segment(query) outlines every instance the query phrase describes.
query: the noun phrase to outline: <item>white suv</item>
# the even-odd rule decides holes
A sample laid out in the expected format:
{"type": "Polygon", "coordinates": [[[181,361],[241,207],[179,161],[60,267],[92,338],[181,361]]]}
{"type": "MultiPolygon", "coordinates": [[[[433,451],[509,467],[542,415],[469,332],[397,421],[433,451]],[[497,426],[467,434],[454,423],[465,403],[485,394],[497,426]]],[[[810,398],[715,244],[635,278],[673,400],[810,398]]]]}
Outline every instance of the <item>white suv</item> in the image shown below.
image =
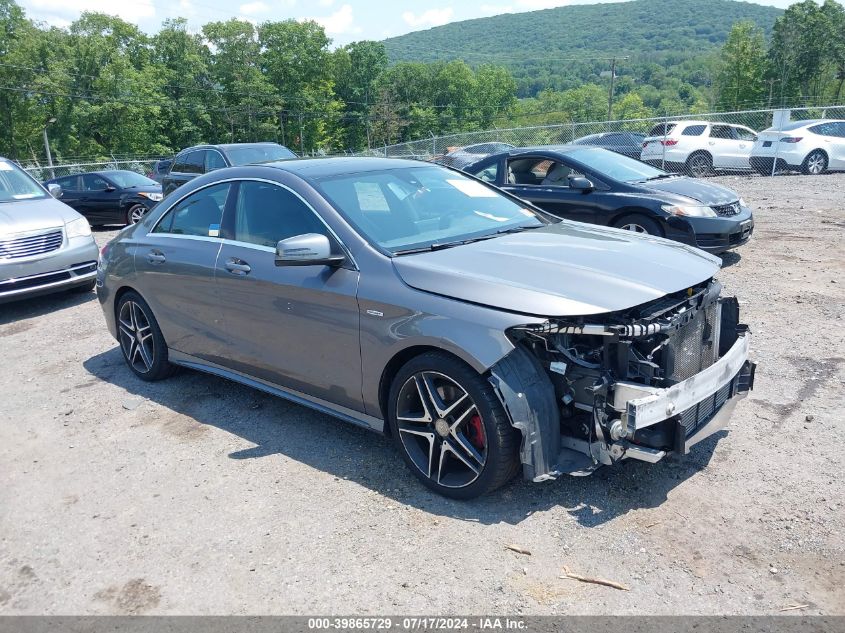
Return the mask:
{"type": "Polygon", "coordinates": [[[770,128],[760,133],[758,140],[753,146],[751,158],[751,166],[761,174],[770,175],[773,170],[773,161],[777,161],[776,170],[788,169],[814,175],[823,173],[828,170],[845,170],[845,120],[808,120],[788,123],[780,128],[770,128]]]}
{"type": "Polygon", "coordinates": [[[648,137],[644,138],[640,160],[671,171],[682,171],[696,177],[711,175],[716,170],[750,170],[749,160],[752,147],[757,138],[757,134],[749,128],[738,125],[700,121],[674,121],[659,124],[653,127],[648,137]]]}

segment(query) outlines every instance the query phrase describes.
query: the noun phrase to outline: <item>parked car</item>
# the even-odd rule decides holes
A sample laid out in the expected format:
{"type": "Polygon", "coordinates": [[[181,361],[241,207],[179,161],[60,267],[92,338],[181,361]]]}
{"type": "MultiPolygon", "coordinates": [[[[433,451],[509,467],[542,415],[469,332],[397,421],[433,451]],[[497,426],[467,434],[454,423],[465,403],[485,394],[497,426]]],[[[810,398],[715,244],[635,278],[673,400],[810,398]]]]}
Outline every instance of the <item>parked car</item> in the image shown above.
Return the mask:
{"type": "Polygon", "coordinates": [[[162,180],[163,191],[165,195],[199,175],[225,167],[295,158],[296,154],[287,148],[276,143],[265,142],[261,143],[242,143],[215,145],[202,145],[185,149],[175,157],[166,176],[162,180]]]}
{"type": "Polygon", "coordinates": [[[561,218],[614,227],[662,237],[694,246],[715,254],[740,246],[750,239],[754,226],[752,211],[738,194],[722,186],[666,172],[639,161],[603,149],[576,145],[516,149],[492,156],[465,168],[467,172],[495,185],[561,218]]]}
{"type": "Polygon", "coordinates": [[[124,170],[106,170],[56,178],[49,180],[44,184],[55,184],[61,187],[61,197],[63,202],[85,216],[93,226],[112,224],[135,224],[163,197],[161,185],[153,180],[135,172],[124,170]]]}
{"type": "Polygon", "coordinates": [[[536,482],[568,473],[584,474],[626,458],[656,462],[669,453],[682,453],[723,426],[736,400],[753,386],[747,327],[739,324],[737,300],[720,296],[719,259],[692,247],[633,233],[560,220],[507,193],[446,167],[385,157],[287,161],[225,169],[199,177],[162,202],[138,224],[123,231],[102,250],[97,292],[111,334],[116,338],[129,369],[142,380],[164,379],[179,365],[225,377],[392,436],[408,467],[424,484],[444,495],[466,499],[497,488],[519,472],[536,482]]]}
{"type": "Polygon", "coordinates": [[[459,168],[478,161],[482,157],[492,154],[512,149],[516,146],[507,143],[497,142],[487,142],[467,146],[454,150],[435,160],[436,163],[452,167],[459,168]]]}
{"type": "Polygon", "coordinates": [[[641,133],[629,132],[603,132],[582,137],[572,142],[576,145],[587,145],[599,147],[639,160],[646,135],[641,133]]]}
{"type": "Polygon", "coordinates": [[[655,125],[643,141],[640,159],[671,171],[681,171],[695,177],[711,176],[715,171],[741,171],[750,169],[749,160],[752,146],[757,138],[756,132],[744,126],[721,123],[712,123],[704,121],[676,121],[655,125]]]}
{"type": "Polygon", "coordinates": [[[88,221],[74,210],[53,197],[52,193],[59,194],[59,186],[49,185],[49,191],[13,162],[0,157],[0,304],[33,296],[66,290],[89,292],[94,289],[98,254],[88,221]]]}
{"type": "Polygon", "coordinates": [[[164,177],[168,172],[172,163],[172,159],[162,159],[155,162],[150,172],[146,174],[147,177],[159,183],[161,183],[164,177]]]}
{"type": "Polygon", "coordinates": [[[770,128],[760,133],[753,147],[750,160],[752,167],[759,173],[768,175],[773,173],[773,161],[778,160],[774,171],[785,170],[800,171],[805,174],[817,175],[829,170],[845,170],[845,120],[808,120],[788,123],[780,129],[770,128]]]}

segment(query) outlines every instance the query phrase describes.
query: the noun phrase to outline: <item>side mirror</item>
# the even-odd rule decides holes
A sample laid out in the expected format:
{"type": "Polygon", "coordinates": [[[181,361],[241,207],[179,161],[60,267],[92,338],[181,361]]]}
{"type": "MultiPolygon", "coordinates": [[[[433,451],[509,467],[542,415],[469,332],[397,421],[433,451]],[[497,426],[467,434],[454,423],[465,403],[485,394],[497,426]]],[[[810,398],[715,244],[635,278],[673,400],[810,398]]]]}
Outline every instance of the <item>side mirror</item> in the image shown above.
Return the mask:
{"type": "Polygon", "coordinates": [[[594,185],[588,178],[581,176],[569,176],[568,178],[569,188],[575,190],[586,192],[590,191],[594,189],[594,185]]]}
{"type": "Polygon", "coordinates": [[[314,265],[339,266],[345,261],[345,256],[332,254],[332,247],[328,237],[314,232],[295,236],[279,241],[277,245],[275,261],[276,266],[310,266],[314,265]]]}
{"type": "Polygon", "coordinates": [[[49,183],[47,186],[48,191],[52,197],[57,199],[61,198],[63,192],[61,186],[56,183],[49,183]]]}

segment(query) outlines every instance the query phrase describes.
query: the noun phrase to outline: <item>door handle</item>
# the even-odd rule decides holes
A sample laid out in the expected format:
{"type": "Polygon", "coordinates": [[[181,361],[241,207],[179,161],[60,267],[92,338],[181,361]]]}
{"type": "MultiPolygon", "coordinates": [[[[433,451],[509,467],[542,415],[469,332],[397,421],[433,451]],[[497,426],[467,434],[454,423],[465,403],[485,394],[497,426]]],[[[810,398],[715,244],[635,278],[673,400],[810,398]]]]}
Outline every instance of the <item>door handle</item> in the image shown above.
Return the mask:
{"type": "Polygon", "coordinates": [[[163,263],[166,261],[165,255],[159,251],[153,250],[147,254],[147,258],[150,263],[155,265],[163,263]]]}
{"type": "Polygon", "coordinates": [[[251,267],[244,261],[237,258],[229,258],[224,265],[227,271],[236,275],[246,275],[251,271],[251,267]]]}

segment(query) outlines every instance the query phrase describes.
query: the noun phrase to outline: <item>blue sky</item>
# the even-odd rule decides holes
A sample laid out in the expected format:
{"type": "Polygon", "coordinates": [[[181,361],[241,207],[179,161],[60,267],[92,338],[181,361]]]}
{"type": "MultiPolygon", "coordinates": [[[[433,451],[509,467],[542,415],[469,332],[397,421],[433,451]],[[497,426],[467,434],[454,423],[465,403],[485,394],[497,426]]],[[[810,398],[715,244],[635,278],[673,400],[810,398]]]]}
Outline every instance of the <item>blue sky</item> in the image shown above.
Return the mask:
{"type": "MultiPolygon", "coordinates": [[[[137,24],[147,32],[154,33],[165,18],[182,16],[189,19],[192,28],[198,29],[204,22],[239,17],[256,22],[287,19],[314,19],[322,24],[337,46],[361,39],[382,39],[455,21],[506,13],[521,12],[572,4],[593,3],[586,0],[483,0],[479,2],[434,0],[394,0],[390,1],[364,0],[18,0],[31,18],[60,26],[66,26],[86,10],[110,13],[137,24]]],[[[759,4],[785,7],[795,0],[757,0],[759,4]]]]}

